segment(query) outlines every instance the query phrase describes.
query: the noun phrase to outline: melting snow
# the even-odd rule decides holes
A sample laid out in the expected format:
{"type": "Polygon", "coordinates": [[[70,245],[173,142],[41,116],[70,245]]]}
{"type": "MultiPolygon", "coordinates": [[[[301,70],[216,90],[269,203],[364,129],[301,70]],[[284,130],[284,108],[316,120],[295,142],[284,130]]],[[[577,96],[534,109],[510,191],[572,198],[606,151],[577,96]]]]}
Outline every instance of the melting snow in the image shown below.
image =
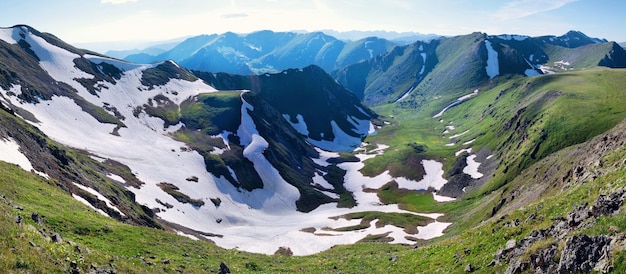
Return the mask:
{"type": "Polygon", "coordinates": [[[419,74],[422,75],[424,73],[426,66],[426,60],[427,54],[425,53],[420,53],[421,56],[423,60],[423,64],[419,74]]]}
{"type": "Polygon", "coordinates": [[[444,171],[442,170],[443,164],[434,160],[423,160],[422,162],[425,172],[423,179],[418,182],[404,178],[400,177],[395,179],[401,189],[402,188],[412,190],[426,190],[431,187],[438,190],[448,181],[443,178],[444,171]]]}
{"type": "Polygon", "coordinates": [[[3,161],[17,165],[23,169],[29,172],[34,169],[31,163],[28,159],[20,150],[20,146],[11,138],[5,139],[0,139],[0,161],[3,161]]]}
{"type": "Polygon", "coordinates": [[[443,115],[443,113],[444,113],[451,108],[456,106],[469,99],[474,96],[478,95],[479,91],[479,89],[475,89],[472,93],[467,94],[456,99],[458,100],[454,102],[447,106],[442,110],[440,112],[433,116],[433,118],[437,118],[443,115]]]}
{"type": "Polygon", "coordinates": [[[473,143],[476,139],[471,139],[473,140],[470,140],[466,142],[463,143],[463,145],[468,145],[473,143]]]}
{"type": "Polygon", "coordinates": [[[115,174],[108,174],[107,177],[111,179],[124,184],[125,183],[127,182],[120,176],[115,174]]]}
{"type": "Polygon", "coordinates": [[[469,130],[467,130],[461,133],[457,134],[456,134],[452,136],[449,137],[449,139],[452,139],[457,138],[469,132],[469,130]]]}
{"type": "Polygon", "coordinates": [[[437,195],[436,192],[433,192],[433,199],[438,202],[447,202],[456,200],[456,198],[444,196],[437,195]]]}
{"type": "Polygon", "coordinates": [[[305,136],[309,136],[309,132],[306,124],[301,114],[296,115],[297,123],[292,123],[291,120],[290,115],[286,114],[283,114],[283,116],[291,125],[297,132],[305,136]]]}
{"type": "Polygon", "coordinates": [[[455,156],[457,157],[463,153],[465,152],[470,153],[472,152],[472,148],[468,148],[466,149],[462,149],[456,152],[455,151],[455,156]]]}
{"type": "Polygon", "coordinates": [[[481,178],[484,175],[478,171],[478,169],[480,165],[481,164],[475,161],[476,155],[472,154],[473,155],[469,155],[466,159],[467,165],[463,170],[463,172],[471,176],[472,178],[477,179],[481,178]]]}
{"type": "Polygon", "coordinates": [[[92,205],[86,200],[78,195],[72,194],[72,197],[82,203],[86,205],[97,212],[107,217],[110,217],[107,213],[100,209],[96,208],[92,205]]]}
{"type": "Polygon", "coordinates": [[[486,70],[487,74],[490,78],[491,79],[499,75],[499,71],[498,52],[493,49],[492,44],[489,40],[485,40],[485,45],[488,53],[486,70]]]}
{"type": "Polygon", "coordinates": [[[499,35],[496,37],[505,40],[514,40],[521,41],[525,40],[529,38],[528,36],[517,35],[513,35],[508,34],[504,35],[499,35]]]}
{"type": "MultiPolygon", "coordinates": [[[[310,143],[324,150],[333,151],[350,152],[356,149],[361,143],[361,138],[352,136],[344,132],[337,124],[334,120],[331,123],[332,131],[335,137],[332,141],[326,140],[316,140],[309,138],[306,140],[310,143]]],[[[368,120],[363,120],[362,126],[364,125],[368,128],[364,130],[359,130],[356,132],[367,132],[370,130],[370,126],[371,122],[368,120]]]]}
{"type": "Polygon", "coordinates": [[[20,29],[16,28],[0,28],[0,40],[2,40],[10,44],[17,44],[20,39],[21,41],[21,39],[20,35],[19,37],[20,29]]]}
{"type": "Polygon", "coordinates": [[[74,185],[87,192],[97,197],[99,200],[104,201],[107,206],[108,207],[116,211],[122,215],[122,217],[126,215],[120,211],[110,200],[95,190],[89,187],[76,183],[74,183],[74,185]]]}

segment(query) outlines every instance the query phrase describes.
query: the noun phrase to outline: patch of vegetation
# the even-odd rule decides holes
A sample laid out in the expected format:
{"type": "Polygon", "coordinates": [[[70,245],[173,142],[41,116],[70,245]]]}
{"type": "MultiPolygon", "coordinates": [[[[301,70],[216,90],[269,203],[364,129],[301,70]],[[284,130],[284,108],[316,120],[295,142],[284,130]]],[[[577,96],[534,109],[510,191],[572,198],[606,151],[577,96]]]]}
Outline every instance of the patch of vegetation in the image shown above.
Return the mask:
{"type": "Polygon", "coordinates": [[[196,207],[200,207],[204,205],[206,203],[200,199],[193,199],[187,195],[179,191],[180,189],[174,185],[169,183],[164,182],[160,182],[162,183],[157,184],[163,191],[167,193],[178,201],[182,203],[189,203],[196,207]]]}
{"type": "Polygon", "coordinates": [[[147,104],[143,104],[143,108],[148,115],[155,117],[161,118],[164,122],[164,127],[167,127],[178,124],[179,120],[179,107],[165,95],[159,94],[154,97],[149,99],[147,104]]]}
{"type": "Polygon", "coordinates": [[[186,70],[183,69],[171,61],[166,61],[153,68],[150,68],[143,71],[141,81],[142,85],[146,86],[152,89],[156,86],[161,86],[166,84],[172,79],[180,79],[188,81],[194,81],[198,79],[186,70]]]}
{"type": "Polygon", "coordinates": [[[334,229],[338,231],[349,231],[363,229],[369,227],[372,221],[377,220],[376,225],[377,229],[386,225],[393,225],[399,227],[404,228],[404,231],[410,234],[417,234],[417,226],[424,226],[433,221],[431,218],[421,216],[407,213],[387,213],[372,211],[368,211],[366,212],[356,212],[336,217],[339,218],[343,218],[348,220],[361,219],[361,223],[358,225],[334,229]]]}
{"type": "Polygon", "coordinates": [[[235,91],[231,92],[227,91],[221,92],[200,94],[190,99],[185,101],[181,104],[180,119],[189,129],[194,130],[200,129],[205,133],[211,135],[216,135],[222,133],[223,131],[236,132],[241,121],[241,108],[242,102],[240,98],[240,92],[235,91]]]}

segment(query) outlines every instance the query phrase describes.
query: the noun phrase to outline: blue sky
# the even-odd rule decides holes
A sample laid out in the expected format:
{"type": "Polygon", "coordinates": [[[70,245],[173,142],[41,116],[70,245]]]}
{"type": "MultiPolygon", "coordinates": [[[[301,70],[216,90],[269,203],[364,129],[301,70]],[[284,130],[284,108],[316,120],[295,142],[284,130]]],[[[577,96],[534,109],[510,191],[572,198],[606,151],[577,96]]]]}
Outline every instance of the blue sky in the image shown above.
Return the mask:
{"type": "Polygon", "coordinates": [[[560,35],[570,30],[579,30],[590,36],[604,38],[613,41],[626,42],[626,15],[626,1],[616,0],[403,0],[170,0],[0,0],[0,26],[7,27],[17,24],[27,24],[41,31],[52,33],[69,43],[80,44],[99,42],[125,42],[156,41],[192,35],[218,33],[229,31],[244,33],[265,29],[277,31],[334,29],[339,31],[358,30],[383,30],[405,32],[433,33],[443,35],[458,35],[479,31],[491,34],[560,35]]]}

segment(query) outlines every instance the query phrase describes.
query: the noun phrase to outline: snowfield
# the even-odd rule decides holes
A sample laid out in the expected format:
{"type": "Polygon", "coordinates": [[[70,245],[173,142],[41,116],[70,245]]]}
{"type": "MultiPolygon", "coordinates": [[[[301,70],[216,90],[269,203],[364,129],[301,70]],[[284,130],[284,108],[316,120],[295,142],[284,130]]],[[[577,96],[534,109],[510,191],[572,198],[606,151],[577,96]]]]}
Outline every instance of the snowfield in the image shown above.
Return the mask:
{"type": "MultiPolygon", "coordinates": [[[[216,177],[206,170],[204,159],[198,152],[187,149],[186,144],[172,139],[170,134],[183,125],[166,127],[163,120],[134,111],[159,94],[178,104],[194,95],[218,91],[199,80],[192,82],[174,79],[163,85],[150,89],[140,83],[142,72],[157,65],[138,65],[96,56],[84,56],[94,62],[111,64],[125,71],[117,83],[98,82],[105,87],[95,96],[88,92],[75,78],[93,78],[93,76],[79,70],[73,64],[73,59],[80,56],[49,44],[45,40],[30,33],[25,33],[26,38],[41,61],[39,65],[56,80],[65,82],[76,89],[79,95],[96,106],[111,105],[125,117],[122,121],[126,127],[119,128],[118,135],[111,134],[117,125],[101,123],[81,109],[71,98],[55,96],[50,100],[36,105],[22,102],[5,89],[0,91],[13,104],[33,114],[40,122],[33,124],[51,138],[65,145],[90,152],[97,160],[111,159],[128,166],[136,177],[144,183],[140,188],[128,187],[136,196],[137,203],[159,209],[158,217],[190,229],[224,237],[207,237],[221,247],[268,254],[272,254],[280,247],[289,247],[295,256],[317,253],[339,244],[352,244],[371,234],[390,233],[394,243],[414,243],[406,237],[425,239],[441,236],[450,223],[435,221],[418,229],[418,235],[408,234],[401,228],[390,225],[378,228],[373,221],[369,228],[353,231],[339,232],[331,229],[356,225],[362,220],[347,220],[336,217],[352,212],[371,211],[408,213],[436,219],[442,214],[420,214],[399,209],[397,205],[383,205],[375,193],[366,192],[365,188],[376,189],[395,179],[402,188],[415,190],[438,189],[444,184],[442,164],[433,160],[422,161],[427,175],[420,181],[391,177],[387,172],[375,177],[364,176],[359,171],[363,166],[363,161],[382,153],[385,147],[356,156],[362,161],[343,163],[337,166],[347,171],[344,185],[355,197],[357,204],[354,208],[337,208],[336,204],[325,204],[308,213],[297,212],[295,202],[300,196],[298,190],[286,182],[263,154],[269,143],[259,134],[249,113],[255,108],[244,100],[241,110],[242,120],[237,133],[244,148],[244,156],[251,161],[263,180],[264,188],[251,191],[240,190],[222,177],[216,177]],[[205,205],[198,207],[178,201],[157,186],[162,182],[173,184],[193,199],[205,200],[205,205]],[[220,206],[212,204],[210,198],[220,198],[220,206]],[[191,176],[197,176],[198,182],[186,181],[191,176]],[[173,205],[170,210],[156,200],[173,205]],[[334,236],[322,236],[318,234],[329,234],[334,236]]],[[[345,134],[333,120],[332,126],[335,139],[331,141],[308,140],[321,149],[321,158],[312,160],[321,165],[328,166],[327,158],[337,157],[339,153],[326,151],[352,151],[360,146],[361,139],[345,134]]],[[[12,139],[0,140],[0,160],[16,163],[28,171],[33,168],[12,139]]],[[[358,133],[373,134],[373,127],[370,121],[350,118],[358,133]]],[[[15,42],[16,34],[23,29],[0,29],[0,39],[15,42]]],[[[317,174],[313,181],[329,190],[332,186],[317,174]]],[[[307,125],[297,116],[298,124],[293,126],[304,133],[307,125]]],[[[106,197],[98,195],[111,208],[118,210],[106,197]]],[[[77,185],[77,186],[97,196],[95,189],[77,185]]],[[[123,183],[122,178],[111,173],[110,178],[123,183]]],[[[84,199],[74,196],[79,201],[88,204],[84,199]]],[[[182,230],[180,234],[190,234],[182,230]]]]}

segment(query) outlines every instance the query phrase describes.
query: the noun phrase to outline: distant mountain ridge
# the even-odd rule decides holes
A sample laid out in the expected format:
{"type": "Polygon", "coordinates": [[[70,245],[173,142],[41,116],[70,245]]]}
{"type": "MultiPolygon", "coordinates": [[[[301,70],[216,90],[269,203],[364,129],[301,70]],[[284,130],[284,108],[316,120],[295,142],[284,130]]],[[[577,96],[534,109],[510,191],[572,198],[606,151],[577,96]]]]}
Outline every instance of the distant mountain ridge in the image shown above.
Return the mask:
{"type": "Polygon", "coordinates": [[[403,100],[408,107],[414,107],[428,100],[425,96],[432,98],[439,95],[452,99],[472,91],[482,83],[498,75],[517,74],[532,76],[566,70],[590,68],[596,66],[619,68],[626,67],[626,51],[614,42],[609,42],[603,39],[591,38],[578,31],[571,31],[561,36],[551,36],[533,37],[518,35],[489,35],[482,33],[436,39],[429,42],[421,42],[399,47],[387,53],[364,62],[347,66],[332,72],[333,77],[370,105],[383,104],[403,100]]]}
{"type": "Polygon", "coordinates": [[[242,35],[229,32],[221,34],[202,35],[189,38],[169,50],[156,55],[145,53],[134,54],[124,57],[128,61],[142,63],[152,63],[171,59],[189,69],[210,72],[221,72],[237,74],[260,74],[268,72],[273,73],[292,68],[301,68],[311,65],[316,65],[328,72],[347,65],[366,60],[375,56],[385,53],[397,45],[391,41],[374,37],[363,38],[357,41],[346,42],[320,32],[305,33],[283,32],[275,32],[265,30],[242,35]]]}

